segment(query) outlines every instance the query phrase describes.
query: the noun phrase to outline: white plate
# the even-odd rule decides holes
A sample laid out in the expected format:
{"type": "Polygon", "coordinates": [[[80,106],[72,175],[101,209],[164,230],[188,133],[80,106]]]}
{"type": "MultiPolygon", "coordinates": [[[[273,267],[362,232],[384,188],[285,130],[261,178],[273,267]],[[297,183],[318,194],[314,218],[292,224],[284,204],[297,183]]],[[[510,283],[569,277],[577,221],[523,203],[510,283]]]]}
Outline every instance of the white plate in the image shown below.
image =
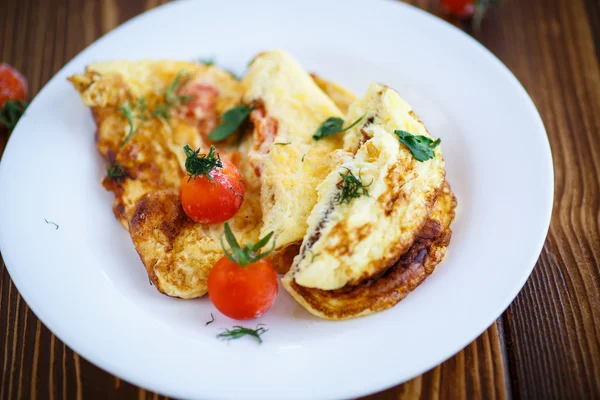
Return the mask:
{"type": "Polygon", "coordinates": [[[189,398],[331,398],[354,397],[384,389],[416,376],[455,354],[485,330],[508,306],[527,279],[542,248],[549,224],[553,195],[553,175],[551,153],[543,124],[530,98],[512,74],[489,52],[462,32],[432,16],[402,3],[359,0],[334,1],[302,0],[175,2],[139,16],[96,42],[64,67],[37,96],[11,137],[0,165],[0,246],[11,277],[34,313],[68,346],[98,366],[137,385],[171,396],[189,398]],[[347,85],[361,95],[371,81],[381,81],[395,88],[413,105],[435,137],[442,137],[448,180],[460,201],[447,258],[425,282],[397,306],[379,314],[342,323],[317,320],[293,302],[283,289],[273,310],[259,320],[270,328],[261,346],[247,338],[231,342],[218,341],[214,335],[235,323],[216,312],[207,298],[185,301],[167,298],[151,287],[130,239],[111,213],[112,195],[98,184],[106,170],[94,147],[94,126],[90,113],[64,78],[82,70],[90,62],[119,59],[216,57],[218,63],[242,73],[249,59],[261,50],[278,48],[289,50],[308,69],[347,85]],[[212,311],[217,322],[204,327],[212,311]],[[60,224],[59,230],[44,222],[45,218],[60,224]]]}

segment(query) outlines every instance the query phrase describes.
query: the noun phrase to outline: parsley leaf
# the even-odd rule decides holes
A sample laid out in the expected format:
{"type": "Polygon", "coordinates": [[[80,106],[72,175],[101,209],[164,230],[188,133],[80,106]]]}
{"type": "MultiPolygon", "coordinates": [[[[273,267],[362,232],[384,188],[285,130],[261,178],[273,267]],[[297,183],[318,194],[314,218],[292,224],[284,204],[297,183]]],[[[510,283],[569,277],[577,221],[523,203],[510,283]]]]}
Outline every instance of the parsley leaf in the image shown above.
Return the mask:
{"type": "Polygon", "coordinates": [[[239,105],[230,109],[223,114],[221,118],[221,123],[209,134],[208,139],[215,142],[223,140],[232,135],[242,124],[248,117],[254,108],[243,105],[239,105]]]}
{"type": "Polygon", "coordinates": [[[344,120],[340,118],[336,117],[331,117],[321,124],[313,136],[313,140],[319,140],[325,137],[331,136],[341,132],[347,131],[359,123],[366,115],[360,117],[349,126],[345,128],[341,128],[343,127],[344,120]]]}
{"type": "Polygon", "coordinates": [[[434,148],[440,145],[441,139],[433,140],[425,136],[420,135],[418,136],[413,135],[408,132],[401,130],[395,130],[394,132],[398,137],[400,142],[407,146],[415,158],[416,159],[421,162],[426,161],[435,157],[434,148]]]}

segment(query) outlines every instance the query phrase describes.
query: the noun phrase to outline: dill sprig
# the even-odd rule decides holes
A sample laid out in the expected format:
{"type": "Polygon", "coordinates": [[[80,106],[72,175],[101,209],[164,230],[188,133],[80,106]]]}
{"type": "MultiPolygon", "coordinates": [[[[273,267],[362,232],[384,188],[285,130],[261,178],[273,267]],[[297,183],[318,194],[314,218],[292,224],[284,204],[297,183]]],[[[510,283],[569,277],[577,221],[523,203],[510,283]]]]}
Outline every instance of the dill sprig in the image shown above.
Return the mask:
{"type": "Polygon", "coordinates": [[[209,180],[213,181],[213,179],[210,175],[210,172],[215,168],[223,168],[223,165],[220,159],[220,155],[217,153],[214,144],[210,149],[208,154],[200,154],[200,149],[195,151],[188,145],[184,146],[184,151],[186,155],[185,167],[189,177],[188,181],[201,175],[206,176],[209,180]]]}
{"type": "Polygon", "coordinates": [[[137,132],[143,123],[149,119],[145,116],[146,110],[146,103],[145,98],[142,96],[137,99],[137,100],[132,106],[125,104],[118,107],[119,111],[127,118],[129,125],[129,129],[128,133],[125,138],[121,144],[121,148],[125,146],[137,132]],[[136,120],[140,121],[136,127],[136,120]]]}
{"type": "Polygon", "coordinates": [[[174,107],[187,104],[191,100],[191,96],[185,95],[178,95],[175,93],[189,82],[189,74],[183,74],[180,70],[165,92],[165,103],[157,107],[156,108],[151,115],[151,117],[160,117],[168,121],[170,117],[169,111],[174,107]]]}
{"type": "Polygon", "coordinates": [[[273,242],[271,249],[261,253],[261,249],[268,244],[275,233],[272,231],[256,243],[248,243],[242,248],[239,244],[227,221],[224,225],[224,236],[230,248],[229,250],[226,249],[223,242],[223,237],[221,237],[221,243],[225,256],[230,260],[240,266],[246,266],[267,257],[275,248],[275,239],[273,242]]]}
{"type": "Polygon", "coordinates": [[[4,105],[0,111],[0,125],[4,125],[10,133],[14,129],[16,125],[19,120],[23,115],[29,103],[24,100],[11,100],[5,102],[4,105]]]}
{"type": "Polygon", "coordinates": [[[53,225],[55,226],[55,230],[58,230],[59,229],[59,225],[57,223],[50,221],[46,219],[44,219],[47,224],[53,225]]]}
{"type": "Polygon", "coordinates": [[[145,97],[141,96],[132,106],[127,103],[118,107],[119,111],[127,118],[129,125],[129,131],[122,143],[121,147],[125,146],[137,132],[143,124],[152,118],[159,117],[168,121],[170,118],[170,110],[175,107],[186,104],[191,100],[191,96],[185,95],[178,95],[177,91],[185,86],[189,81],[189,74],[183,74],[180,70],[165,92],[165,102],[159,105],[148,115],[147,110],[145,97]],[[139,121],[136,127],[136,120],[139,121]]]}
{"type": "Polygon", "coordinates": [[[107,170],[107,174],[108,178],[115,182],[119,182],[123,181],[126,175],[126,171],[122,164],[118,162],[113,162],[108,166],[107,170]]]}
{"type": "Polygon", "coordinates": [[[200,58],[199,60],[198,58],[198,63],[202,64],[206,66],[214,66],[215,64],[215,60],[212,58],[200,58]]]}
{"type": "Polygon", "coordinates": [[[247,328],[239,325],[233,326],[233,329],[227,329],[217,335],[217,337],[226,340],[231,340],[240,338],[245,336],[249,336],[253,337],[262,345],[262,340],[261,335],[267,332],[269,329],[264,328],[264,324],[258,324],[256,329],[247,328]]]}
{"type": "Polygon", "coordinates": [[[349,172],[345,174],[340,172],[339,174],[342,178],[342,181],[337,185],[340,190],[339,196],[337,200],[337,204],[350,203],[352,199],[357,198],[361,196],[369,196],[369,193],[367,189],[371,184],[372,182],[365,186],[360,176],[360,170],[357,178],[350,169],[347,168],[345,169],[349,172]]]}
{"type": "Polygon", "coordinates": [[[211,313],[210,312],[211,318],[211,320],[206,322],[205,325],[206,326],[207,326],[215,321],[214,315],[211,313]]]}

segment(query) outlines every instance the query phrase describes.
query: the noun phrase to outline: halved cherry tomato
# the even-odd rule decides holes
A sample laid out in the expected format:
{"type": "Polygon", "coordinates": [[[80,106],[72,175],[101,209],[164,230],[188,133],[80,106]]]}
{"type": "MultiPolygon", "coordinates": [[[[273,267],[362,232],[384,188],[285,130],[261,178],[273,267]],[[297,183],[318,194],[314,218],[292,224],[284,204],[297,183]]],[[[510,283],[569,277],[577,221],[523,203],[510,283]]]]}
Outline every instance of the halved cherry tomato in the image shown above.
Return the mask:
{"type": "Polygon", "coordinates": [[[222,168],[216,167],[209,172],[210,179],[204,175],[193,177],[186,176],[182,179],[180,189],[180,196],[183,209],[190,218],[199,223],[212,224],[226,221],[235,215],[242,205],[245,193],[245,187],[240,173],[235,165],[226,159],[221,159],[222,168]]]}
{"type": "Polygon", "coordinates": [[[12,67],[7,64],[0,64],[0,109],[3,107],[5,102],[12,100],[22,100],[26,99],[27,93],[27,84],[25,78],[17,71],[12,67]]]}
{"type": "Polygon", "coordinates": [[[269,310],[272,306],[278,292],[278,280],[277,275],[270,262],[265,259],[260,260],[242,267],[224,256],[214,266],[211,270],[208,279],[208,291],[210,300],[221,313],[233,319],[244,320],[257,318],[269,310]]]}

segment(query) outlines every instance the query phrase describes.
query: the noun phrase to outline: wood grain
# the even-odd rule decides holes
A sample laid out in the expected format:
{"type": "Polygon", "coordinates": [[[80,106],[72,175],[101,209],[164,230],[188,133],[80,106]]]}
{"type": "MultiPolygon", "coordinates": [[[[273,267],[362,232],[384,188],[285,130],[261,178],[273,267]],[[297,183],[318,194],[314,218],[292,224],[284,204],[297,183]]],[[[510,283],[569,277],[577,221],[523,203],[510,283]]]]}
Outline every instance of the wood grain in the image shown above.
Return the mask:
{"type": "MultiPolygon", "coordinates": [[[[595,0],[506,0],[503,6],[489,15],[481,29],[473,35],[495,53],[521,81],[532,97],[545,123],[553,151],[556,178],[554,211],[549,236],[537,266],[522,292],[501,319],[464,350],[434,369],[402,385],[369,397],[373,399],[562,398],[600,398],[600,192],[600,73],[598,63],[600,43],[600,4],[595,0]]],[[[0,362],[1,368],[0,399],[27,398],[124,398],[156,399],[162,397],[129,384],[97,368],[70,350],[44,327],[19,296],[2,262],[0,262],[0,362]]],[[[97,38],[131,17],[166,2],[162,0],[58,0],[0,0],[0,60],[13,65],[29,79],[30,93],[35,94],[64,64],[97,38]]],[[[438,0],[411,0],[412,5],[440,14],[438,0]]],[[[0,153],[5,145],[8,135],[0,134],[0,153]]]]}

